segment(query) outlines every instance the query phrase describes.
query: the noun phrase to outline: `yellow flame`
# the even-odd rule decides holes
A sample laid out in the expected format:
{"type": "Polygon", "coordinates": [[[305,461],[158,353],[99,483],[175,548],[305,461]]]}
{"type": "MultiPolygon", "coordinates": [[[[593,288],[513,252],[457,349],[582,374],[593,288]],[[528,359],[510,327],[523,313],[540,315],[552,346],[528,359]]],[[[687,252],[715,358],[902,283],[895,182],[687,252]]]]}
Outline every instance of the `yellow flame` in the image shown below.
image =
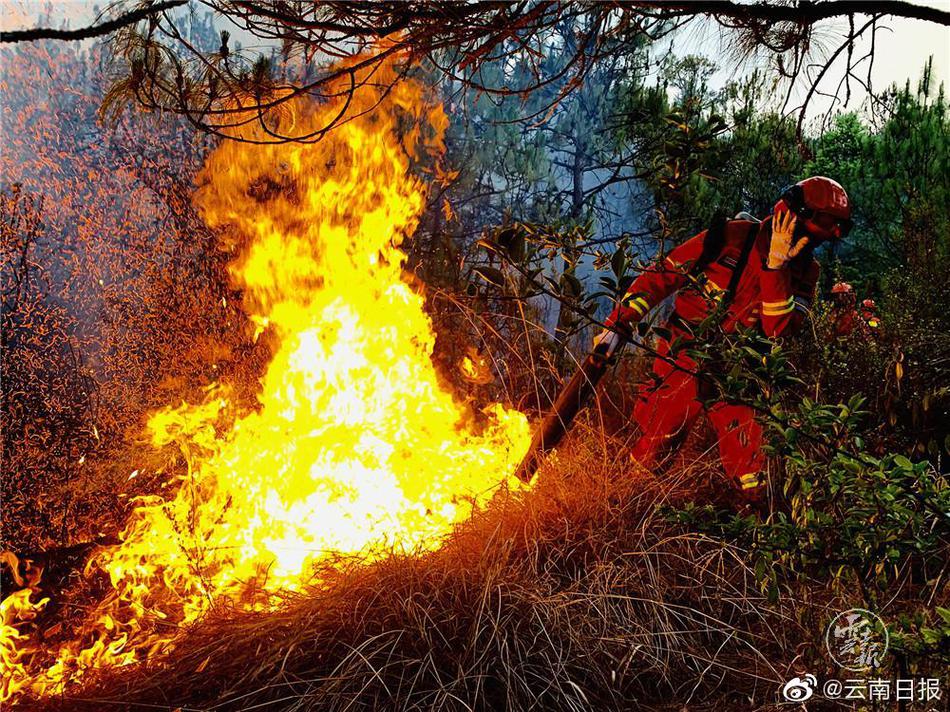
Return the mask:
{"type": "Polygon", "coordinates": [[[486,357],[473,347],[469,346],[459,365],[460,372],[465,380],[471,383],[482,385],[493,381],[494,377],[486,357]]]}
{"type": "Polygon", "coordinates": [[[468,379],[475,379],[478,375],[478,369],[473,360],[470,356],[465,355],[460,363],[460,369],[463,375],[468,379]]]}
{"type": "MultiPolygon", "coordinates": [[[[188,467],[172,499],[142,498],[128,521],[118,546],[102,550],[89,564],[109,574],[113,590],[78,637],[57,652],[54,661],[19,684],[37,694],[56,692],[89,669],[132,663],[175,646],[169,630],[199,618],[221,600],[244,610],[275,606],[281,592],[301,589],[312,577],[313,563],[343,554],[375,559],[393,549],[432,550],[443,536],[503,487],[518,488],[512,474],[531,438],[525,416],[497,405],[472,414],[441,380],[430,360],[435,336],[420,293],[402,277],[406,256],[398,247],[413,232],[424,205],[425,187],[411,172],[413,161],[439,154],[447,120],[440,106],[432,108],[420,83],[408,79],[383,92],[396,73],[387,65],[372,77],[379,89],[358,94],[349,114],[359,117],[338,127],[318,143],[257,145],[226,141],[211,154],[202,173],[196,202],[209,226],[220,230],[235,253],[230,272],[259,331],[270,330],[278,345],[260,385],[257,409],[238,414],[226,385],[214,384],[203,402],[166,408],[153,415],[148,424],[154,446],[180,446],[188,467]]],[[[316,106],[293,105],[295,131],[323,125],[341,109],[337,102],[316,106]]],[[[267,138],[257,129],[244,138],[267,138]]]]}
{"type": "Polygon", "coordinates": [[[24,561],[25,577],[20,575],[21,562],[10,551],[2,551],[0,555],[0,564],[7,566],[16,585],[23,587],[5,598],[0,604],[0,700],[8,699],[31,685],[31,675],[27,664],[30,657],[39,651],[28,641],[28,636],[20,631],[18,626],[33,620],[43,611],[49,602],[49,598],[38,598],[34,600],[34,588],[38,585],[42,572],[41,567],[33,567],[31,560],[24,561]]]}

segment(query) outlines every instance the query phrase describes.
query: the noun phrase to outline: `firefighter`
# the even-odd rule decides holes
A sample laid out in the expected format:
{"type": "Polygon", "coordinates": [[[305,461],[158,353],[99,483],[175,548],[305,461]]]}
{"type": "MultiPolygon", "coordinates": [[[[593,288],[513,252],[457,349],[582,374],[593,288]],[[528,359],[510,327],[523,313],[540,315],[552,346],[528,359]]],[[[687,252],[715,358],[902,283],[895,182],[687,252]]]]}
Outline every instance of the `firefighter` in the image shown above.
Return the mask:
{"type": "MultiPolygon", "coordinates": [[[[607,327],[595,340],[595,349],[610,355],[622,341],[622,334],[670,295],[676,294],[673,309],[666,325],[674,338],[691,339],[691,329],[718,306],[722,308],[721,328],[728,334],[740,327],[758,327],[771,338],[789,335],[799,328],[812,303],[820,268],[811,253],[822,242],[842,239],[851,228],[851,206],[843,186],[830,179],[816,175],[785,189],[770,215],[760,222],[750,218],[719,222],[679,246],[637,278],[608,317],[607,327]]],[[[750,406],[722,401],[706,408],[701,401],[701,383],[695,374],[696,364],[681,348],[672,355],[669,340],[658,338],[653,383],[640,384],[633,415],[642,432],[631,453],[640,464],[648,469],[668,450],[677,436],[685,433],[703,411],[717,433],[720,459],[740,501],[759,502],[765,492],[765,456],[762,449],[763,432],[750,406]]]]}
{"type": "Polygon", "coordinates": [[[878,335],[881,329],[881,320],[877,312],[876,304],[873,299],[869,298],[862,301],[861,318],[873,335],[878,335]]]}
{"type": "Polygon", "coordinates": [[[832,306],[831,317],[831,322],[835,337],[844,339],[850,336],[859,325],[860,317],[856,308],[856,296],[852,285],[846,282],[837,282],[831,289],[831,302],[832,306]]]}

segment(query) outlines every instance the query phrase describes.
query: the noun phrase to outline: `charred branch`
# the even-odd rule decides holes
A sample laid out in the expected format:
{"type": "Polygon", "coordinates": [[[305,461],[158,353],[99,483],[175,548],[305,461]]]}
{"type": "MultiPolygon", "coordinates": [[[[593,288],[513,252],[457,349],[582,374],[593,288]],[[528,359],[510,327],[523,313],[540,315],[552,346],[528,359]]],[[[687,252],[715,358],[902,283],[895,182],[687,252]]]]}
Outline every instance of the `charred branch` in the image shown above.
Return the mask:
{"type": "Polygon", "coordinates": [[[5,43],[23,42],[50,39],[57,40],[82,40],[102,36],[136,23],[153,15],[185,4],[188,0],[166,0],[158,3],[150,2],[142,8],[122,15],[106,22],[75,30],[69,30],[50,28],[34,28],[26,30],[20,30],[0,32],[0,42],[5,43]]]}
{"type": "Polygon", "coordinates": [[[766,3],[742,4],[734,2],[714,0],[699,0],[695,2],[679,2],[664,0],[638,0],[632,4],[643,8],[654,8],[678,15],[688,15],[705,14],[742,20],[760,20],[768,22],[789,22],[809,24],[832,18],[858,14],[871,15],[886,15],[926,21],[950,26],[950,12],[936,8],[923,6],[900,0],[833,0],[822,2],[803,0],[790,4],[774,4],[766,3]]]}

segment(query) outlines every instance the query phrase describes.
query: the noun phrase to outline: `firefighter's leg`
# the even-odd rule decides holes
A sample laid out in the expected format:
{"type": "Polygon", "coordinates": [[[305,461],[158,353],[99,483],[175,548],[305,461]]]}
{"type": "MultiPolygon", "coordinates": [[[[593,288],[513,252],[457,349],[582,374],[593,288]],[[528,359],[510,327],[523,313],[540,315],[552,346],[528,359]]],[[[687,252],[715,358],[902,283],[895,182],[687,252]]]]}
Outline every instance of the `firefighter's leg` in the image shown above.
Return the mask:
{"type": "Polygon", "coordinates": [[[631,453],[634,459],[643,467],[649,469],[655,465],[658,458],[664,454],[678,435],[686,432],[703,407],[697,400],[697,382],[691,375],[679,370],[672,370],[665,375],[657,387],[647,383],[641,389],[634,408],[634,418],[641,430],[641,434],[631,453]]]}
{"type": "Polygon", "coordinates": [[[754,411],[748,406],[723,403],[717,403],[708,411],[708,416],[717,434],[720,456],[726,475],[732,482],[740,499],[745,501],[754,502],[762,500],[766,491],[765,469],[766,458],[762,449],[763,433],[761,425],[755,420],[754,411]]]}

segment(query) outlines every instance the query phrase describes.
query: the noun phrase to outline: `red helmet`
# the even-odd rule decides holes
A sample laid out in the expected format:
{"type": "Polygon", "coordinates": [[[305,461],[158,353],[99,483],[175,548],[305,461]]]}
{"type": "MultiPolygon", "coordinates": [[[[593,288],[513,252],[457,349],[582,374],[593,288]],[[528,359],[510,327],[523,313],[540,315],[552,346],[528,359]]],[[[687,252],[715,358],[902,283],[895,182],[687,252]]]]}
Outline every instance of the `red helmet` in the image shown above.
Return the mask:
{"type": "Polygon", "coordinates": [[[873,299],[868,298],[862,301],[862,307],[869,310],[876,310],[876,304],[873,299]]]}
{"type": "Polygon", "coordinates": [[[838,282],[832,287],[831,294],[849,294],[853,292],[853,287],[849,283],[845,282],[838,282]]]}
{"type": "Polygon", "coordinates": [[[802,227],[807,234],[813,237],[824,240],[845,238],[852,226],[850,201],[844,188],[834,180],[820,176],[814,176],[801,181],[785,189],[773,212],[789,210],[797,216],[802,227]]]}

